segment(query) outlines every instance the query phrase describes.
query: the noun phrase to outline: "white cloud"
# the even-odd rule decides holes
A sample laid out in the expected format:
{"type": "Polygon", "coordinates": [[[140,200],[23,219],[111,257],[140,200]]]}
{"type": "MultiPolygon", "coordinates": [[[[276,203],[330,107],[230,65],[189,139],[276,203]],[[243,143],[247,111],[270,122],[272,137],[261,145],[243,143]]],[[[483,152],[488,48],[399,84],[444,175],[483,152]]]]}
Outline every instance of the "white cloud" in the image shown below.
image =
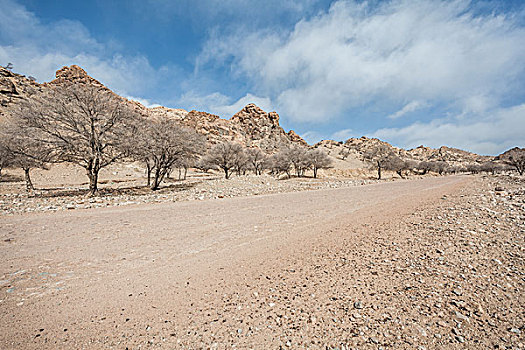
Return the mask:
{"type": "Polygon", "coordinates": [[[270,96],[276,103],[280,111],[298,121],[323,122],[339,116],[350,108],[358,108],[380,100],[399,106],[404,101],[426,101],[433,105],[440,104],[459,109],[470,104],[476,96],[486,96],[497,104],[500,100],[523,90],[525,62],[525,29],[511,16],[493,14],[479,15],[470,9],[470,1],[395,0],[386,2],[361,2],[341,0],[333,4],[328,12],[306,20],[299,21],[291,32],[283,33],[266,30],[249,34],[243,32],[226,39],[222,37],[212,37],[199,58],[201,65],[211,61],[233,63],[232,71],[239,72],[252,81],[261,93],[270,96]]]}
{"type": "Polygon", "coordinates": [[[230,97],[217,92],[207,95],[199,95],[193,92],[185,93],[178,102],[179,103],[189,109],[193,109],[204,110],[217,115],[230,117],[239,111],[248,104],[253,103],[265,111],[269,112],[274,110],[272,108],[272,103],[269,98],[256,96],[249,93],[236,101],[232,101],[230,97]]]}
{"type": "Polygon", "coordinates": [[[235,102],[229,105],[217,106],[212,107],[212,110],[219,114],[226,115],[232,115],[241,110],[245,106],[250,103],[254,103],[263,110],[268,112],[273,111],[272,107],[272,103],[269,98],[259,97],[255,96],[251,94],[247,94],[235,102]]]}
{"type": "Polygon", "coordinates": [[[129,96],[124,96],[126,99],[136,101],[140,103],[144,106],[148,108],[160,107],[161,105],[154,103],[147,99],[137,97],[129,96]]]}
{"type": "Polygon", "coordinates": [[[247,26],[255,24],[262,24],[270,21],[277,22],[284,16],[294,17],[301,16],[312,10],[312,5],[318,3],[318,0],[267,0],[263,1],[253,0],[179,0],[175,1],[169,0],[132,0],[135,10],[142,12],[146,11],[147,16],[152,14],[157,18],[164,20],[169,20],[176,16],[184,16],[191,19],[197,25],[202,26],[203,21],[214,24],[223,20],[227,20],[231,25],[240,26],[240,25],[247,26]]]}
{"type": "Polygon", "coordinates": [[[335,132],[331,135],[331,139],[335,140],[336,141],[345,141],[350,138],[354,135],[354,131],[351,129],[343,129],[336,132],[335,132]]]}
{"type": "Polygon", "coordinates": [[[379,129],[370,136],[388,140],[400,146],[407,148],[412,148],[423,144],[427,146],[436,147],[444,145],[456,147],[482,154],[496,155],[511,147],[518,146],[525,147],[525,103],[510,107],[491,110],[481,115],[460,116],[462,118],[439,119],[428,122],[417,122],[403,128],[389,128],[379,129]]]}
{"type": "Polygon", "coordinates": [[[394,113],[388,116],[387,117],[391,119],[397,119],[407,114],[415,111],[422,108],[426,107],[428,105],[424,102],[420,101],[412,101],[407,104],[401,109],[394,113]]]}
{"type": "Polygon", "coordinates": [[[322,135],[318,131],[314,131],[310,130],[312,131],[307,131],[301,134],[301,136],[308,144],[313,145],[322,140],[322,135]]]}
{"type": "Polygon", "coordinates": [[[66,65],[76,64],[85,69],[88,73],[120,94],[140,94],[144,92],[156,83],[157,72],[150,64],[147,58],[141,55],[131,56],[122,56],[108,44],[98,42],[80,22],[65,20],[48,23],[43,23],[32,13],[28,11],[22,6],[10,0],[0,0],[0,44],[0,64],[13,63],[14,71],[33,76],[40,82],[53,80],[55,71],[66,65]]]}
{"type": "Polygon", "coordinates": [[[218,92],[206,95],[201,95],[193,91],[189,91],[181,96],[177,103],[183,106],[188,110],[192,110],[193,109],[209,111],[214,106],[222,106],[226,105],[230,103],[230,99],[229,97],[218,92]]]}

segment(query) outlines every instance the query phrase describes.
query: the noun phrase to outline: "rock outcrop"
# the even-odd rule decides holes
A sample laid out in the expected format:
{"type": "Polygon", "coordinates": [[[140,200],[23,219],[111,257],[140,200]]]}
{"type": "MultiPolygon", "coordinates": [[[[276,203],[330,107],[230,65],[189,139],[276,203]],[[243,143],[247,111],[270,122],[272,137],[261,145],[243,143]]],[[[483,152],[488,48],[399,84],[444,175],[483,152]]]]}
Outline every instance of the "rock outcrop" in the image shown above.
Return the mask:
{"type": "Polygon", "coordinates": [[[18,101],[23,98],[26,98],[37,90],[41,88],[41,85],[29,78],[23,75],[17,74],[6,68],[0,66],[0,120],[5,118],[7,111],[18,101]]]}
{"type": "Polygon", "coordinates": [[[451,148],[446,146],[442,146],[438,149],[422,146],[418,147],[407,151],[407,155],[417,160],[438,161],[444,161],[452,165],[460,165],[466,163],[481,163],[493,160],[495,157],[480,155],[470,152],[455,148],[451,148]]]}
{"type": "Polygon", "coordinates": [[[385,148],[402,159],[408,160],[410,159],[420,161],[444,161],[451,165],[463,165],[475,163],[482,163],[493,160],[495,157],[487,156],[483,156],[470,152],[445,146],[436,149],[423,146],[408,150],[393,146],[387,142],[374,138],[369,138],[364,136],[360,138],[351,138],[342,143],[331,140],[324,140],[316,144],[314,147],[321,148],[327,153],[339,159],[346,159],[357,158],[363,160],[363,156],[367,153],[371,153],[380,147],[385,148]]]}
{"type": "Polygon", "coordinates": [[[80,67],[76,65],[72,65],[67,67],[64,67],[57,71],[55,75],[55,79],[49,83],[44,83],[44,85],[60,85],[65,84],[65,85],[77,83],[81,83],[94,85],[103,88],[110,90],[105,87],[102,83],[88,75],[87,72],[80,67]]]}
{"type": "MultiPolygon", "coordinates": [[[[114,95],[130,104],[137,111],[150,118],[168,117],[177,120],[184,126],[195,129],[199,133],[205,136],[210,144],[226,141],[234,141],[248,147],[256,146],[268,153],[273,153],[281,148],[294,144],[308,146],[305,140],[292,130],[287,132],[279,125],[279,115],[275,112],[267,112],[253,104],[249,104],[229,119],[205,112],[163,107],[148,108],[136,101],[128,100],[120,96],[114,95]]],[[[375,138],[364,137],[358,138],[351,138],[343,143],[330,140],[324,140],[313,146],[322,149],[335,159],[346,161],[362,159],[362,155],[378,147],[387,147],[395,154],[404,159],[409,159],[435,161],[445,161],[453,165],[469,163],[480,163],[494,159],[492,157],[482,156],[469,152],[444,146],[437,149],[421,146],[407,151],[375,138]]],[[[28,98],[36,91],[59,85],[65,85],[78,83],[89,84],[111,91],[100,82],[90,76],[79,66],[73,65],[68,67],[64,67],[56,72],[56,78],[50,82],[41,84],[26,76],[14,73],[10,70],[0,66],[0,120],[4,118],[15,103],[21,99],[28,98]]]]}
{"type": "MultiPolygon", "coordinates": [[[[279,124],[279,115],[275,112],[266,112],[253,104],[249,104],[228,120],[212,114],[193,110],[189,112],[185,110],[163,107],[148,108],[136,101],[128,100],[115,94],[119,98],[125,101],[141,114],[151,118],[168,117],[178,120],[182,125],[194,129],[199,133],[205,135],[210,144],[226,141],[234,141],[249,147],[256,146],[269,153],[275,152],[280,148],[294,143],[308,145],[295,131],[285,132],[279,124]]],[[[59,86],[65,86],[78,83],[94,85],[113,93],[99,81],[88,75],[86,71],[77,65],[73,65],[68,67],[64,67],[56,72],[56,78],[50,82],[39,84],[22,75],[14,73],[6,68],[0,67],[0,118],[6,115],[17,100],[29,97],[34,91],[59,86]]]]}

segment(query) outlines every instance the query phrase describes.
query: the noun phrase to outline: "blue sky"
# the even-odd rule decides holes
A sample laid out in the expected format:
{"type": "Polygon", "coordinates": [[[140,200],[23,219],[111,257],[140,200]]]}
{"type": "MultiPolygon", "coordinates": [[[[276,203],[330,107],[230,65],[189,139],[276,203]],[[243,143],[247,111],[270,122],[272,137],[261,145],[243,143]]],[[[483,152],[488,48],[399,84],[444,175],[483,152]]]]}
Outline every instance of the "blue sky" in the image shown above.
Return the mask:
{"type": "Polygon", "coordinates": [[[422,144],[433,147],[444,145],[461,148],[484,154],[497,154],[513,146],[525,146],[525,7],[524,1],[410,0],[375,1],[269,0],[263,1],[241,0],[170,0],[84,1],[0,0],[0,64],[13,63],[15,72],[35,76],[39,82],[52,80],[56,70],[65,65],[78,64],[90,74],[121,95],[138,100],[149,106],[160,105],[176,108],[204,110],[228,118],[250,102],[280,114],[282,127],[296,131],[311,143],[323,139],[343,140],[364,135],[380,138],[400,147],[411,148],[422,144]]]}

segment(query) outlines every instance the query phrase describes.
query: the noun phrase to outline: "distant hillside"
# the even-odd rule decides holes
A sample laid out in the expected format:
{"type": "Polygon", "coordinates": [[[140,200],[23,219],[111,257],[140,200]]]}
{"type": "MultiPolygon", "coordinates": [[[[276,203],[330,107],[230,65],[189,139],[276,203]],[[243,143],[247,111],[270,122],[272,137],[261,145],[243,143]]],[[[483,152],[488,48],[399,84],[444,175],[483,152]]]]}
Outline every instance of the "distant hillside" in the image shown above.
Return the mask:
{"type": "MultiPolygon", "coordinates": [[[[148,108],[136,101],[131,101],[119,96],[121,99],[125,100],[143,115],[155,118],[166,116],[177,120],[183,125],[194,129],[199,133],[205,135],[210,143],[215,143],[223,141],[234,141],[247,146],[257,146],[268,152],[273,152],[282,147],[292,144],[308,145],[305,141],[292,130],[285,132],[279,123],[279,115],[275,112],[266,112],[253,104],[249,104],[229,119],[222,118],[213,114],[193,110],[189,112],[182,109],[174,109],[163,107],[148,108]]],[[[34,92],[58,85],[65,85],[77,83],[91,84],[110,91],[107,87],[95,79],[91,77],[80,67],[74,65],[69,67],[64,67],[56,72],[56,79],[48,83],[39,84],[22,75],[14,73],[0,66],[0,118],[9,113],[9,109],[20,99],[29,98],[34,92]]]]}
{"type": "MultiPolygon", "coordinates": [[[[275,112],[266,112],[253,104],[249,104],[230,118],[225,118],[205,112],[161,107],[148,108],[136,101],[131,101],[119,96],[143,115],[151,118],[168,117],[178,120],[184,126],[195,129],[199,133],[205,135],[210,144],[226,141],[234,141],[247,146],[256,146],[267,152],[272,153],[283,147],[295,144],[323,149],[333,158],[337,166],[344,168],[348,167],[352,168],[363,166],[363,155],[377,147],[382,145],[390,148],[393,153],[404,159],[409,159],[435,161],[445,161],[451,164],[480,163],[494,159],[492,157],[482,156],[469,152],[444,146],[437,149],[421,146],[408,150],[395,147],[384,141],[374,138],[350,138],[343,143],[330,140],[322,141],[313,146],[309,146],[299,135],[292,130],[286,133],[279,123],[279,115],[275,112]]],[[[14,73],[4,67],[0,67],[0,120],[8,114],[10,109],[21,99],[30,98],[31,94],[58,85],[65,85],[77,83],[92,84],[111,91],[100,82],[90,76],[80,67],[73,65],[68,67],[64,67],[56,72],[56,79],[48,83],[40,84],[25,76],[14,73]]]]}
{"type": "Polygon", "coordinates": [[[403,159],[411,159],[421,161],[445,161],[451,165],[458,165],[472,163],[481,163],[495,159],[494,157],[484,156],[454,148],[443,146],[437,149],[421,146],[413,149],[407,150],[393,146],[387,142],[374,138],[369,138],[364,136],[360,138],[351,138],[344,142],[338,142],[331,140],[324,140],[316,144],[314,147],[323,149],[333,157],[337,159],[343,160],[355,158],[363,160],[365,153],[373,153],[373,150],[381,147],[385,147],[398,156],[403,159]]]}

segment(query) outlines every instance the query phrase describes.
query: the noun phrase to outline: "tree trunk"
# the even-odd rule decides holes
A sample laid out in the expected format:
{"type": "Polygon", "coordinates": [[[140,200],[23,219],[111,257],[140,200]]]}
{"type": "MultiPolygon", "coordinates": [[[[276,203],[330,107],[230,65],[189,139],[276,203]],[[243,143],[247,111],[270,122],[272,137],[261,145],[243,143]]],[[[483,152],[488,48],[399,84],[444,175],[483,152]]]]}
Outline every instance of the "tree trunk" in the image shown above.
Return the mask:
{"type": "Polygon", "coordinates": [[[89,182],[89,191],[88,195],[91,196],[93,196],[97,194],[98,190],[98,170],[91,170],[91,172],[88,172],[89,182]]]}
{"type": "Polygon", "coordinates": [[[86,168],[87,175],[89,179],[89,189],[88,196],[94,196],[97,194],[98,190],[98,177],[100,169],[100,159],[96,158],[90,161],[89,167],[86,168]]]}
{"type": "Polygon", "coordinates": [[[147,173],[147,187],[150,187],[151,185],[151,175],[152,169],[149,163],[147,162],[146,161],[147,173]]]}
{"type": "Polygon", "coordinates": [[[229,179],[229,175],[230,177],[229,173],[229,169],[225,168],[223,169],[225,173],[225,178],[228,179],[229,179]]]}
{"type": "Polygon", "coordinates": [[[187,176],[187,174],[188,168],[186,167],[184,167],[183,180],[186,180],[187,176]]]}
{"type": "Polygon", "coordinates": [[[152,190],[158,190],[160,186],[160,184],[163,180],[168,171],[160,169],[157,166],[154,176],[153,183],[151,187],[152,190]]]}
{"type": "Polygon", "coordinates": [[[314,178],[317,178],[317,169],[315,166],[313,169],[313,174],[314,178]]]}
{"type": "Polygon", "coordinates": [[[381,169],[382,171],[381,165],[378,161],[377,164],[377,166],[378,170],[377,168],[378,176],[378,180],[381,180],[381,169]]]}
{"type": "Polygon", "coordinates": [[[23,168],[25,176],[26,188],[27,192],[30,192],[34,190],[34,187],[31,180],[30,175],[30,168],[23,168]]]}

